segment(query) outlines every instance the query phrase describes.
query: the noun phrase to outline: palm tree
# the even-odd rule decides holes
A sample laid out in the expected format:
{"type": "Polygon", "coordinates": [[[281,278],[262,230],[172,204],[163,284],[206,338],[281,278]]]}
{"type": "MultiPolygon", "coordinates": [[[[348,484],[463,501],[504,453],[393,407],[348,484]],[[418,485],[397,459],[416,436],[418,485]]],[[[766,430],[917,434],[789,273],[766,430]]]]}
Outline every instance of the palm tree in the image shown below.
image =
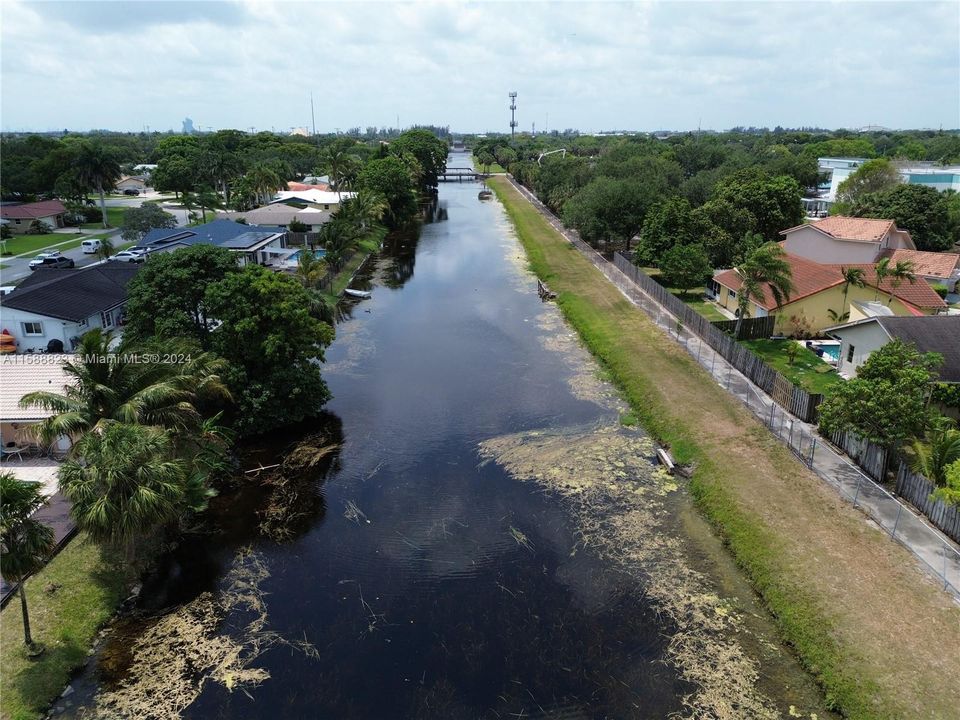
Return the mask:
{"type": "Polygon", "coordinates": [[[115,249],[110,239],[106,237],[101,239],[100,244],[97,250],[97,257],[102,260],[108,260],[114,253],[115,249]]]}
{"type": "Polygon", "coordinates": [[[353,226],[344,219],[331,220],[320,227],[319,239],[326,251],[326,260],[332,265],[335,270],[339,270],[345,260],[356,248],[360,239],[353,226]]]}
{"type": "Polygon", "coordinates": [[[341,199],[341,191],[349,182],[356,173],[359,163],[357,157],[351,154],[344,147],[331,147],[326,150],[321,161],[329,176],[337,193],[339,203],[341,199]]]}
{"type": "Polygon", "coordinates": [[[83,183],[95,189],[99,193],[103,227],[108,228],[108,218],[106,210],[104,191],[114,186],[121,176],[121,170],[119,164],[111,151],[98,142],[83,141],[79,145],[79,149],[74,160],[79,180],[83,183]]]}
{"type": "Polygon", "coordinates": [[[284,188],[285,184],[276,170],[269,165],[264,163],[258,163],[247,172],[245,176],[248,185],[255,195],[258,204],[263,204],[269,201],[275,192],[284,188]]]}
{"type": "MultiPolygon", "coordinates": [[[[892,291],[895,293],[905,279],[911,284],[916,283],[916,277],[914,273],[914,265],[912,261],[898,261],[889,271],[888,275],[891,279],[892,291]]],[[[893,293],[888,299],[888,306],[892,301],[893,293]]]]}
{"type": "Polygon", "coordinates": [[[201,210],[203,222],[206,223],[206,210],[212,211],[223,208],[223,203],[219,194],[214,190],[210,188],[202,188],[195,194],[195,201],[197,205],[201,210]]]}
{"type": "Polygon", "coordinates": [[[863,289],[865,282],[865,273],[862,268],[854,267],[841,267],[841,273],[844,281],[843,298],[843,306],[841,309],[841,315],[845,314],[849,318],[849,313],[847,310],[847,299],[849,288],[852,285],[863,289]]]}
{"type": "Polygon", "coordinates": [[[135,539],[175,517],[183,508],[187,485],[187,474],[183,461],[172,458],[173,447],[169,433],[158,428],[120,423],[113,423],[84,436],[77,445],[77,456],[64,462],[58,471],[59,489],[72,502],[71,515],[79,528],[87,532],[95,541],[123,550],[128,563],[132,561],[135,539]]]}
{"type": "MultiPolygon", "coordinates": [[[[197,427],[201,420],[196,404],[209,400],[228,399],[229,395],[221,379],[225,366],[223,361],[207,353],[192,355],[188,363],[140,363],[140,348],[124,343],[112,349],[113,335],[97,327],[82,337],[74,360],[66,363],[64,369],[73,382],[61,392],[41,391],[29,393],[20,399],[21,407],[36,406],[53,414],[35,426],[35,432],[42,442],[49,443],[61,436],[76,438],[106,424],[117,422],[153,425],[184,431],[197,427]]],[[[164,352],[175,353],[180,349],[167,343],[164,352]]]]}
{"type": "Polygon", "coordinates": [[[735,268],[741,279],[742,283],[738,296],[738,316],[735,331],[735,337],[739,337],[743,319],[747,314],[752,300],[763,296],[765,287],[769,289],[775,301],[777,308],[781,307],[785,299],[789,299],[790,294],[793,290],[792,271],[789,262],[783,258],[787,255],[779,244],[773,242],[769,242],[752,251],[740,265],[735,268]]]}
{"type": "Polygon", "coordinates": [[[960,430],[953,428],[941,429],[930,431],[923,442],[916,438],[911,445],[913,455],[911,459],[911,466],[914,471],[923,475],[937,487],[941,488],[946,486],[946,472],[949,465],[960,460],[960,430]]]}
{"type": "Polygon", "coordinates": [[[326,262],[316,257],[315,253],[308,248],[304,248],[300,253],[295,274],[297,278],[306,289],[315,288],[327,273],[328,267],[326,262]]]}
{"type": "Polygon", "coordinates": [[[883,258],[875,265],[874,269],[876,277],[875,298],[875,302],[879,297],[880,287],[882,283],[891,273],[891,269],[889,265],[889,258],[883,258]]]}
{"type": "Polygon", "coordinates": [[[385,199],[377,193],[370,191],[362,190],[353,198],[342,203],[334,214],[334,218],[342,218],[353,222],[364,235],[367,230],[379,225],[389,206],[385,199]]]}
{"type": "Polygon", "coordinates": [[[0,570],[4,577],[18,584],[21,604],[25,646],[33,647],[25,588],[25,581],[33,573],[42,568],[54,547],[54,531],[32,516],[46,501],[37,483],[18,480],[11,472],[0,473],[0,551],[0,570]]]}

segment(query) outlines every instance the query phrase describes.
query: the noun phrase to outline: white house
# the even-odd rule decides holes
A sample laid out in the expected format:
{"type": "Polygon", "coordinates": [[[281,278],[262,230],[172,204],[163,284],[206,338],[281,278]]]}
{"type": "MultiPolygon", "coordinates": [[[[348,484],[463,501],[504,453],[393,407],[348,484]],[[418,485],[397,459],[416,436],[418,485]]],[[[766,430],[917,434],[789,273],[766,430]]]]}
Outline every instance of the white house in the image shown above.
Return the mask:
{"type": "Polygon", "coordinates": [[[115,183],[115,188],[119,191],[129,190],[132,189],[142,193],[148,188],[147,178],[144,176],[123,176],[120,180],[115,183]]]}
{"type": "Polygon", "coordinates": [[[283,203],[276,203],[244,212],[224,212],[218,214],[218,218],[234,220],[244,219],[252,225],[263,226],[276,226],[287,228],[293,221],[299,221],[307,226],[307,232],[317,232],[323,224],[329,221],[332,212],[313,207],[299,208],[290,206],[283,203]]]}
{"type": "Polygon", "coordinates": [[[140,267],[130,263],[109,262],[82,269],[39,269],[24,279],[14,291],[0,298],[0,332],[14,336],[18,353],[55,351],[59,352],[72,352],[84,333],[94,328],[119,329],[123,323],[123,311],[127,298],[127,285],[140,267]]]}
{"type": "Polygon", "coordinates": [[[317,190],[295,190],[291,191],[280,191],[271,202],[271,204],[282,203],[288,204],[297,203],[323,210],[334,211],[338,208],[341,200],[349,200],[357,195],[353,192],[341,192],[317,190]]]}
{"type": "Polygon", "coordinates": [[[826,328],[825,332],[841,342],[838,372],[845,377],[855,377],[859,366],[865,362],[873,352],[895,339],[914,344],[920,352],[938,352],[945,358],[940,370],[940,381],[948,383],[960,383],[960,315],[936,315],[916,317],[870,317],[853,322],[826,328]]]}
{"type": "MultiPolygon", "coordinates": [[[[49,413],[35,406],[24,408],[20,407],[19,401],[27,393],[39,391],[62,393],[71,380],[64,370],[64,364],[71,356],[59,354],[48,355],[32,355],[0,356],[0,441],[5,445],[10,442],[21,444],[32,439],[27,432],[29,427],[47,418],[49,413]]],[[[56,444],[58,450],[64,451],[69,448],[69,439],[61,438],[56,444]]]]}

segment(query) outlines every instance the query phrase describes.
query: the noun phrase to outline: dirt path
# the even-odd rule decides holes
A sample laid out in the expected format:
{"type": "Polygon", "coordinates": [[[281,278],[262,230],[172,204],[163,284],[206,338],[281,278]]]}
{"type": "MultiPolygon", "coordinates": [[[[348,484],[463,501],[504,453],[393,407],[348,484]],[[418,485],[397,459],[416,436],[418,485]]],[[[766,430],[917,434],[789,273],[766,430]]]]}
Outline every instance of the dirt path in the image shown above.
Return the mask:
{"type": "Polygon", "coordinates": [[[937,718],[952,720],[960,716],[960,608],[918,569],[913,557],[873,527],[800,463],[688,356],[621,295],[578,251],[562,238],[504,178],[489,181],[508,208],[535,272],[559,293],[559,305],[593,353],[605,363],[646,427],[698,468],[690,485],[702,509],[715,523],[776,618],[783,635],[822,684],[829,701],[848,716],[860,718],[937,718]]]}

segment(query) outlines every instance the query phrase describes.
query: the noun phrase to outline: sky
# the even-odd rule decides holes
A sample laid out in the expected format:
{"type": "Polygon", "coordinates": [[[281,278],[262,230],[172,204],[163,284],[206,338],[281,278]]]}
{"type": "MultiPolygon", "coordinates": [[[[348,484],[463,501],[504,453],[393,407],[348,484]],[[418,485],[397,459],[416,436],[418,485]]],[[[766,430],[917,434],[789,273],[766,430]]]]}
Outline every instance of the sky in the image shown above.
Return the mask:
{"type": "Polygon", "coordinates": [[[317,132],[372,126],[448,125],[457,132],[509,131],[509,91],[517,91],[517,120],[521,130],[602,130],[726,129],[734,126],[960,128],[960,2],[557,2],[149,2],[57,2],[2,0],[0,8],[0,128],[6,131],[70,129],[179,130],[185,116],[200,130],[228,128],[284,131],[312,126],[310,96],[313,92],[317,132]]]}

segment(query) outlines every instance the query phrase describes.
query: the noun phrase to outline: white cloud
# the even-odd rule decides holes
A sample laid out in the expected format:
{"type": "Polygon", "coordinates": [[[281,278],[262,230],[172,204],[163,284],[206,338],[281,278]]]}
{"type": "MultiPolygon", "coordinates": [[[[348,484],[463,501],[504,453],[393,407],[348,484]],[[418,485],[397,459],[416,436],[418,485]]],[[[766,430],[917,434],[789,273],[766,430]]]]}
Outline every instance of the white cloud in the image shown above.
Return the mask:
{"type": "Polygon", "coordinates": [[[551,127],[656,129],[748,125],[786,125],[926,127],[960,127],[960,6],[956,3],[562,3],[349,3],[101,2],[41,3],[18,0],[2,3],[2,128],[176,128],[187,114],[201,127],[278,128],[309,124],[309,92],[315,92],[318,128],[385,125],[431,122],[466,130],[505,129],[509,116],[506,92],[517,89],[520,126],[543,125],[549,112],[551,127]]]}

